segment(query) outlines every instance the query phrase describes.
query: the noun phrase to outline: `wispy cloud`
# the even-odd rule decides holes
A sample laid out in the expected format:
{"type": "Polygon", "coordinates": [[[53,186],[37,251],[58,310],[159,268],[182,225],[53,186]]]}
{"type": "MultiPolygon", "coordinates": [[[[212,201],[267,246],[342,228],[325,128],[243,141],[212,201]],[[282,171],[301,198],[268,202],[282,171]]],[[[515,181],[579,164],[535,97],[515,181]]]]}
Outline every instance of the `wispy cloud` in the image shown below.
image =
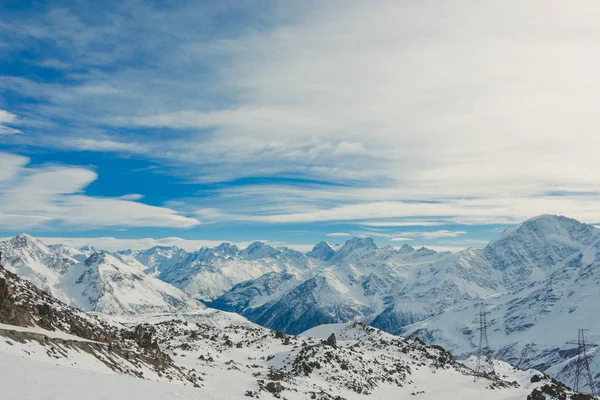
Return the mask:
{"type": "Polygon", "coordinates": [[[418,236],[424,239],[435,239],[452,237],[456,237],[460,235],[463,235],[467,233],[466,231],[458,231],[440,230],[428,232],[404,233],[406,235],[418,236]]]}
{"type": "MultiPolygon", "coordinates": [[[[596,46],[600,38],[595,18],[600,7],[596,1],[582,1],[577,6],[519,2],[441,4],[349,1],[334,5],[324,2],[279,3],[278,7],[180,2],[161,8],[146,2],[104,2],[94,9],[40,7],[25,17],[7,18],[0,28],[10,55],[42,42],[47,52],[39,63],[65,79],[47,81],[25,76],[0,76],[0,93],[11,91],[30,101],[14,104],[13,112],[0,114],[0,133],[26,133],[7,137],[8,144],[134,155],[159,162],[164,167],[195,182],[227,182],[246,177],[301,178],[286,185],[246,185],[237,191],[220,188],[202,199],[178,199],[190,213],[209,214],[212,221],[249,221],[273,224],[330,221],[357,221],[375,227],[513,223],[540,213],[562,213],[590,222],[600,222],[597,197],[576,194],[600,186],[600,168],[595,150],[600,142],[594,128],[600,124],[597,105],[600,61],[596,46]],[[241,15],[246,23],[223,28],[216,22],[241,15]],[[309,185],[301,180],[327,181],[331,187],[309,185]],[[569,195],[557,197],[547,194],[559,190],[569,195]],[[389,218],[417,221],[386,222],[389,218]]],[[[75,169],[78,184],[59,194],[61,207],[103,207],[117,200],[141,213],[136,224],[149,224],[142,204],[122,199],[101,201],[77,194],[94,176],[75,169]]],[[[193,220],[159,206],[162,224],[194,224],[193,220]]],[[[35,218],[53,218],[49,210],[35,218]]],[[[71,220],[64,211],[58,218],[71,220]]]]}
{"type": "Polygon", "coordinates": [[[16,123],[17,119],[16,115],[12,113],[5,110],[0,109],[0,135],[8,135],[21,133],[19,130],[11,127],[8,125],[16,123]]]}
{"type": "Polygon", "coordinates": [[[28,158],[0,152],[0,166],[4,167],[0,177],[0,222],[6,227],[26,227],[60,225],[73,228],[116,227],[122,226],[135,227],[162,227],[187,228],[199,225],[199,220],[184,216],[169,208],[152,206],[135,201],[141,199],[140,195],[126,195],[120,198],[95,197],[83,194],[83,189],[98,178],[94,171],[80,167],[56,166],[27,167],[28,158]]]}
{"type": "Polygon", "coordinates": [[[330,233],[326,234],[326,236],[331,237],[348,237],[353,236],[349,233],[333,232],[335,233],[330,233]]]}

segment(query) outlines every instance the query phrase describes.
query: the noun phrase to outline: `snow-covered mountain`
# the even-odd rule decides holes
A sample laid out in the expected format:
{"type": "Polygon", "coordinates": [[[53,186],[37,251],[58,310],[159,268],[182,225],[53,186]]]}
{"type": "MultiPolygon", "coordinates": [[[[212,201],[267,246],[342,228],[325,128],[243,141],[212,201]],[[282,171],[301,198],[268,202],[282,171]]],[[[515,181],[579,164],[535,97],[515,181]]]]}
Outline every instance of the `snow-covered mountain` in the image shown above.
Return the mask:
{"type": "Polygon", "coordinates": [[[11,240],[0,242],[0,247],[5,267],[10,271],[30,281],[37,286],[68,304],[86,311],[94,311],[112,314],[121,313],[160,312],[197,309],[203,306],[192,298],[176,288],[144,272],[145,266],[139,263],[126,262],[115,255],[104,252],[96,252],[88,248],[80,250],[64,246],[46,246],[40,241],[26,234],[21,234],[11,240]]]}
{"type": "MultiPolygon", "coordinates": [[[[517,284],[521,288],[482,299],[487,305],[490,343],[497,357],[524,368],[538,368],[566,382],[573,382],[576,365],[576,346],[566,343],[577,339],[577,328],[588,328],[588,340],[597,342],[600,337],[600,322],[596,317],[600,311],[600,239],[595,228],[578,226],[571,221],[564,219],[570,226],[562,226],[575,234],[583,229],[591,233],[576,240],[567,241],[563,234],[547,239],[550,244],[548,251],[541,248],[531,256],[557,263],[553,265],[544,262],[532,263],[527,258],[523,263],[507,266],[508,271],[515,270],[521,275],[524,269],[531,271],[525,284],[517,284]],[[538,280],[531,279],[530,275],[540,275],[538,280]],[[568,253],[564,248],[574,249],[568,253]]],[[[473,329],[472,323],[478,310],[478,301],[463,301],[440,314],[403,329],[403,333],[418,336],[427,342],[440,344],[458,356],[466,356],[474,351],[480,333],[473,329]]],[[[596,384],[600,388],[600,357],[594,357],[591,363],[592,370],[595,374],[596,384]]],[[[531,249],[536,243],[521,252],[514,251],[509,257],[518,257],[527,252],[531,254],[531,249]]],[[[531,224],[525,223],[515,232],[520,235],[519,229],[531,230],[531,224]]],[[[591,356],[600,353],[597,348],[590,348],[591,356]]],[[[538,221],[542,224],[547,225],[548,221],[538,221]]],[[[514,242],[506,246],[514,248],[514,242]]],[[[507,286],[514,286],[512,280],[507,286]]],[[[508,237],[502,240],[508,243],[508,237]]]]}
{"type": "MultiPolygon", "coordinates": [[[[271,296],[259,290],[265,277],[238,285],[208,305],[237,312],[262,325],[294,333],[310,328],[320,322],[330,323],[360,320],[392,333],[418,336],[429,343],[439,344],[464,358],[476,351],[477,333],[474,328],[478,303],[483,299],[489,303],[492,323],[490,338],[497,357],[527,368],[534,367],[572,383],[574,370],[574,348],[564,343],[576,337],[578,327],[589,328],[592,340],[599,340],[600,325],[594,322],[600,298],[600,229],[565,217],[544,215],[526,221],[509,229],[483,249],[468,249],[454,254],[433,252],[427,249],[416,250],[408,246],[396,250],[387,248],[379,249],[369,240],[354,238],[311,270],[312,275],[303,280],[296,276],[270,275],[271,296]]],[[[592,364],[600,388],[600,358],[592,364]]],[[[322,243],[311,254],[320,255],[322,243]]]]}
{"type": "Polygon", "coordinates": [[[300,252],[283,247],[279,248],[260,242],[253,242],[246,248],[241,250],[231,243],[224,243],[214,248],[204,247],[194,252],[189,252],[173,247],[155,247],[147,250],[118,252],[122,259],[131,262],[139,262],[147,267],[147,272],[154,272],[158,278],[177,287],[195,298],[207,301],[213,300],[239,283],[258,278],[267,273],[276,272],[290,272],[300,276],[304,276],[304,272],[312,268],[311,260],[300,252]]]}
{"type": "Polygon", "coordinates": [[[514,399],[529,398],[590,400],[535,370],[517,370],[502,362],[496,362],[497,375],[476,377],[469,367],[455,361],[451,354],[439,347],[426,345],[417,339],[407,339],[390,335],[361,323],[321,325],[299,336],[290,336],[255,325],[238,315],[215,310],[204,309],[189,313],[145,314],[113,316],[91,315],[68,306],[0,266],[0,375],[11,384],[3,386],[3,393],[10,398],[34,399],[84,397],[91,399],[159,398],[208,399],[274,398],[303,399],[358,399],[362,398],[387,399],[417,395],[424,399],[458,398],[471,399],[514,399]]]}
{"type": "Polygon", "coordinates": [[[401,333],[405,326],[421,321],[438,314],[461,302],[518,291],[530,284],[546,280],[555,270],[564,268],[565,261],[577,256],[589,263],[600,232],[597,228],[563,217],[545,215],[534,218],[508,230],[482,250],[470,249],[456,253],[440,253],[423,248],[417,250],[405,245],[400,249],[378,248],[370,238],[353,238],[337,251],[321,242],[305,256],[309,260],[303,263],[312,267],[262,276],[235,286],[207,305],[241,313],[252,320],[275,329],[284,329],[292,333],[300,332],[322,322],[334,323],[358,319],[372,324],[387,331],[401,333]],[[265,280],[269,282],[267,297],[264,290],[265,280]]]}
{"type": "Polygon", "coordinates": [[[332,255],[333,249],[320,243],[306,255],[308,268],[297,271],[264,275],[254,280],[237,285],[213,301],[205,303],[212,307],[237,312],[262,325],[292,333],[301,332],[319,324],[361,320],[390,331],[439,313],[462,298],[471,298],[495,293],[499,286],[498,282],[490,277],[490,268],[474,251],[456,254],[440,253],[423,248],[417,250],[409,246],[396,249],[390,247],[380,248],[369,238],[352,238],[332,255]],[[269,283],[269,296],[262,289],[266,279],[269,283]]]}
{"type": "MultiPolygon", "coordinates": [[[[84,308],[116,313],[186,309],[192,306],[188,296],[201,299],[211,307],[238,313],[263,326],[296,335],[319,324],[362,321],[391,333],[419,336],[422,340],[447,347],[462,358],[474,353],[477,338],[475,328],[476,306],[482,298],[488,303],[491,315],[490,341],[497,357],[527,368],[536,367],[568,382],[572,381],[574,349],[564,343],[574,338],[578,327],[591,328],[592,341],[600,328],[592,323],[600,290],[600,229],[568,218],[544,214],[509,229],[483,249],[468,249],[454,254],[407,246],[378,248],[370,238],[353,238],[337,249],[322,241],[306,254],[256,241],[243,250],[229,243],[192,252],[173,247],[157,247],[142,251],[124,251],[111,254],[53,246],[47,247],[25,235],[0,244],[12,269],[66,301],[84,308]],[[110,289],[102,289],[105,281],[110,289]],[[167,283],[181,289],[187,296],[167,283]]],[[[597,375],[600,365],[595,361],[592,366],[597,375]]]]}

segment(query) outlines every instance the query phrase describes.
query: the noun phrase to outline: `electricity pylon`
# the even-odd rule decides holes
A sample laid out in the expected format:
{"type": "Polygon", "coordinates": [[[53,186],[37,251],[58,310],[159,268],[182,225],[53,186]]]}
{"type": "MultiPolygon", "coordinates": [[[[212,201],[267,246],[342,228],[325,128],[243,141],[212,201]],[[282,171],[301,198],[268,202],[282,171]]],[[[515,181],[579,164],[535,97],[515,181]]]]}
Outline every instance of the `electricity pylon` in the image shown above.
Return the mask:
{"type": "Polygon", "coordinates": [[[576,364],[576,369],[575,373],[574,386],[575,391],[580,392],[587,385],[591,390],[590,394],[597,399],[597,395],[589,363],[589,358],[587,354],[587,347],[598,347],[598,345],[594,343],[590,343],[586,342],[584,332],[589,329],[578,329],[578,342],[567,342],[567,344],[578,345],[578,356],[576,364]],[[583,383],[582,380],[587,380],[587,383],[583,383]]]}
{"type": "Polygon", "coordinates": [[[480,305],[479,318],[479,325],[480,337],[475,370],[475,380],[478,376],[494,374],[495,373],[494,366],[491,356],[491,352],[489,344],[487,332],[488,326],[487,317],[488,313],[485,308],[483,301],[480,305]]]}

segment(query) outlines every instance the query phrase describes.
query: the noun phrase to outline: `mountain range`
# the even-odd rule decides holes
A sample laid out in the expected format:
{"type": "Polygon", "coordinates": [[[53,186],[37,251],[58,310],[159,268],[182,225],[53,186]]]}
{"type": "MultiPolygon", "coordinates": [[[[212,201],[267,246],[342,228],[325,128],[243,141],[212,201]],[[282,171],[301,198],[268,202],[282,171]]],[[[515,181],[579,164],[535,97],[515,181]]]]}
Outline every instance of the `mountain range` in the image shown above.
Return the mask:
{"type": "MultiPolygon", "coordinates": [[[[508,229],[482,249],[468,249],[456,253],[442,252],[408,246],[379,248],[371,238],[353,238],[337,249],[322,241],[306,254],[287,248],[255,242],[243,250],[229,243],[190,252],[174,247],[157,247],[140,251],[103,252],[88,248],[76,249],[65,246],[44,246],[40,241],[23,234],[0,244],[7,268],[71,305],[87,311],[121,314],[202,310],[205,306],[239,314],[262,326],[292,334],[298,334],[320,324],[360,321],[393,334],[419,337],[424,342],[443,346],[460,358],[467,358],[476,351],[479,333],[476,329],[476,316],[482,301],[489,313],[489,338],[495,357],[525,368],[536,368],[569,383],[573,380],[576,355],[574,346],[565,343],[576,338],[578,328],[589,328],[592,336],[600,333],[600,325],[592,318],[598,314],[600,291],[600,229],[563,216],[541,215],[508,229]]],[[[591,362],[596,384],[600,388],[600,360],[591,362]]]]}
{"type": "Polygon", "coordinates": [[[473,400],[484,398],[503,400],[524,399],[591,400],[590,396],[575,392],[537,370],[520,370],[500,361],[494,361],[496,375],[478,375],[473,372],[473,359],[461,363],[439,346],[428,346],[418,339],[397,337],[360,323],[321,325],[299,335],[288,335],[258,326],[238,315],[215,310],[203,309],[191,312],[124,315],[90,314],[67,305],[0,266],[0,375],[4,378],[3,394],[10,399],[26,398],[33,400],[82,397],[93,400],[142,398],[150,400],[172,398],[224,400],[247,398],[271,398],[337,400],[370,398],[381,399],[415,396],[424,399],[459,398],[473,400]]]}

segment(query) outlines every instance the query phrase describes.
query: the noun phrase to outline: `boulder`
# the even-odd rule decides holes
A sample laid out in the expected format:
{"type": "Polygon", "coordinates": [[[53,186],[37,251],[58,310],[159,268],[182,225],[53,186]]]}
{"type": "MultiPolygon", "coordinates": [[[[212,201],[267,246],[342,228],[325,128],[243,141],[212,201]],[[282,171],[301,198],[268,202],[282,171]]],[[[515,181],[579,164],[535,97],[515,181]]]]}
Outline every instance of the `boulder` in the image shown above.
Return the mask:
{"type": "Polygon", "coordinates": [[[282,392],[283,388],[280,382],[268,382],[266,386],[266,390],[271,393],[277,394],[282,392]]]}
{"type": "Polygon", "coordinates": [[[337,341],[334,333],[332,333],[328,338],[326,342],[327,345],[329,346],[336,347],[337,345],[337,341]]]}

